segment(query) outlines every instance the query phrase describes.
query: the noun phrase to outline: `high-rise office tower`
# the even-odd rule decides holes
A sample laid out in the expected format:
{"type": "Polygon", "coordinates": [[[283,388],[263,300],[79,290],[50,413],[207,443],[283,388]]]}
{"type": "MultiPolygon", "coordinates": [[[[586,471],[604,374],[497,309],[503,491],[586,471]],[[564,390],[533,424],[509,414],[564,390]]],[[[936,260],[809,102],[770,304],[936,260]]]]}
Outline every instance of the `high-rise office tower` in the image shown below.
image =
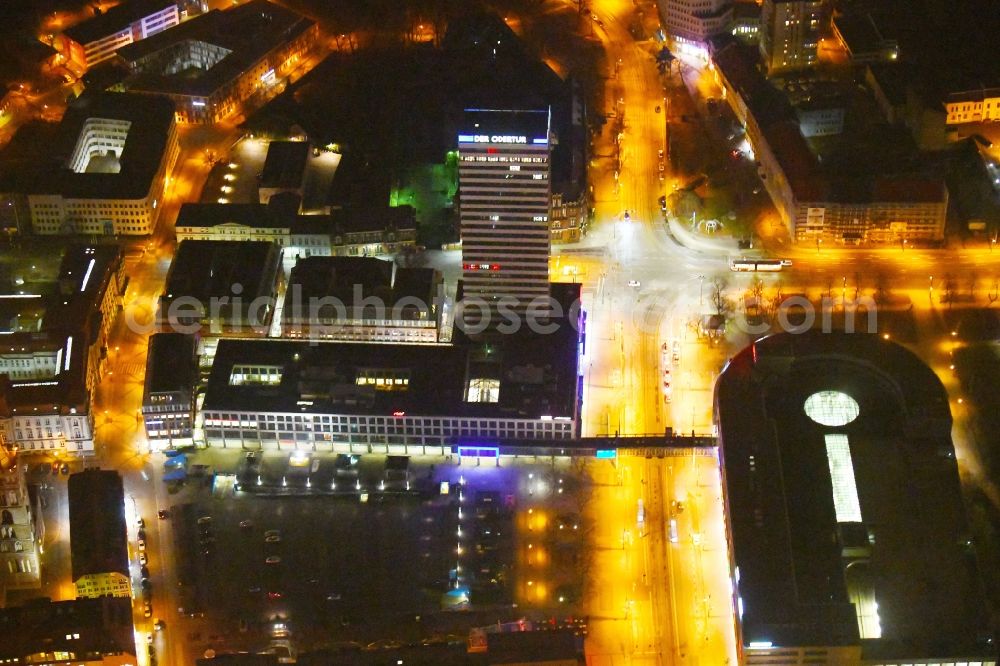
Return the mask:
{"type": "Polygon", "coordinates": [[[470,109],[465,112],[465,123],[458,136],[460,220],[461,225],[464,298],[481,298],[493,308],[504,298],[512,310],[524,309],[534,298],[549,296],[548,264],[550,245],[549,219],[551,198],[550,167],[550,110],[496,110],[470,109]]]}
{"type": "Polygon", "coordinates": [[[759,48],[768,72],[809,67],[816,63],[817,46],[824,3],[820,0],[764,0],[761,11],[761,24],[759,36],[759,48]]]}

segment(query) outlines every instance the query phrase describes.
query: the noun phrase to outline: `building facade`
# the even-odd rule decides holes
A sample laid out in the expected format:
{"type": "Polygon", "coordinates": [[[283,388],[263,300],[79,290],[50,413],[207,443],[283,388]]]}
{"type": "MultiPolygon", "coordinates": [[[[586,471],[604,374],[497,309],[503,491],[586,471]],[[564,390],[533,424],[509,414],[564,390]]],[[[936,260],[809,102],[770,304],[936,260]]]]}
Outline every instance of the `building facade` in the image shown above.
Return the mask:
{"type": "Polygon", "coordinates": [[[197,364],[196,356],[197,342],[195,336],[178,333],[160,333],[150,336],[147,357],[142,410],[147,438],[152,449],[169,448],[192,444],[194,413],[194,394],[192,390],[197,364]]]}
{"type": "Polygon", "coordinates": [[[23,466],[17,464],[16,456],[0,454],[7,461],[5,468],[0,469],[0,602],[8,590],[37,589],[41,584],[39,555],[44,534],[41,524],[40,507],[28,492],[23,466]]]}
{"type": "Polygon", "coordinates": [[[55,43],[68,58],[83,52],[83,60],[80,64],[89,67],[110,59],[123,47],[178,25],[180,21],[180,12],[175,0],[128,0],[104,13],[87,20],[65,31],[55,43]]]}
{"type": "Polygon", "coordinates": [[[590,206],[589,198],[584,190],[575,197],[571,197],[572,193],[552,192],[552,198],[550,224],[551,244],[558,244],[578,242],[581,238],[589,222],[590,206]]]}
{"type": "Polygon", "coordinates": [[[551,200],[549,127],[550,111],[526,111],[466,110],[465,128],[459,136],[459,191],[464,293],[466,298],[473,297],[484,300],[491,308],[504,298],[513,300],[515,308],[525,308],[534,298],[549,296],[548,262],[550,249],[549,221],[551,200]]]}
{"type": "Polygon", "coordinates": [[[202,204],[184,203],[174,227],[178,243],[188,240],[237,241],[261,241],[275,243],[282,248],[286,260],[316,256],[373,256],[394,254],[416,244],[416,223],[413,209],[409,206],[357,209],[351,208],[334,210],[325,215],[281,215],[260,204],[202,204]]]}
{"type": "Polygon", "coordinates": [[[944,105],[946,112],[946,124],[951,125],[984,122],[1000,122],[1000,88],[983,88],[981,89],[957,92],[950,94],[945,101],[944,105]]]}
{"type": "Polygon", "coordinates": [[[816,62],[817,47],[823,12],[823,0],[764,0],[761,11],[761,28],[759,38],[759,49],[768,73],[791,69],[799,69],[813,66],[816,62]]]}
{"type": "Polygon", "coordinates": [[[704,48],[708,40],[731,29],[733,2],[729,0],[668,0],[660,3],[659,2],[664,29],[678,46],[690,46],[704,48]]]}

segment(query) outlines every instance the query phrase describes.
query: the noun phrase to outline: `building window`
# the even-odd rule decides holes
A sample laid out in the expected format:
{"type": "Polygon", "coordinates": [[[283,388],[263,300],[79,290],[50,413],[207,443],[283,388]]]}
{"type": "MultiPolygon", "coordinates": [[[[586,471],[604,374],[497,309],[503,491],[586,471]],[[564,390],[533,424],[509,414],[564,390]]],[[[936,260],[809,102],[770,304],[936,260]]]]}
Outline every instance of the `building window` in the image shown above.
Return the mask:
{"type": "Polygon", "coordinates": [[[466,402],[477,403],[497,403],[499,400],[500,380],[489,378],[474,378],[469,380],[466,392],[466,402]]]}

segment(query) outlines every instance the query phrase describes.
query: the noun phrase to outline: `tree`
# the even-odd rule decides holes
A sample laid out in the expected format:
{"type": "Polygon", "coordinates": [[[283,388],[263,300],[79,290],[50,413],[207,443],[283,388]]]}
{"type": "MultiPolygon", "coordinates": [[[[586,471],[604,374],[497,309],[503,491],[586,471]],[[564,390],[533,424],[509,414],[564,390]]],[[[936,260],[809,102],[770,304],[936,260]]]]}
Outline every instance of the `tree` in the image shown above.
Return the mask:
{"type": "Polygon", "coordinates": [[[724,316],[730,309],[729,299],[727,297],[725,291],[728,285],[724,277],[715,277],[711,284],[711,300],[717,315],[724,316]]]}

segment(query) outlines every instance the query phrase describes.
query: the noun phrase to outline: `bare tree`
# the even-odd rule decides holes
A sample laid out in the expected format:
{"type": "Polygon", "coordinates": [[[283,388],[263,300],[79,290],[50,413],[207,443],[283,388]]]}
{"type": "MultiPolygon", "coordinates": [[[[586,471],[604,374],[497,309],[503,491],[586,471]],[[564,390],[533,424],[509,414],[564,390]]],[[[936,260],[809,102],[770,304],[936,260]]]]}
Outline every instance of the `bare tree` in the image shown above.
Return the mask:
{"type": "Polygon", "coordinates": [[[711,299],[717,315],[723,316],[730,310],[729,301],[726,295],[725,291],[728,285],[724,277],[715,277],[711,284],[711,299]]]}
{"type": "Polygon", "coordinates": [[[956,287],[956,282],[954,276],[949,273],[944,276],[943,287],[943,292],[942,299],[947,302],[949,310],[951,309],[955,297],[956,287]]]}

